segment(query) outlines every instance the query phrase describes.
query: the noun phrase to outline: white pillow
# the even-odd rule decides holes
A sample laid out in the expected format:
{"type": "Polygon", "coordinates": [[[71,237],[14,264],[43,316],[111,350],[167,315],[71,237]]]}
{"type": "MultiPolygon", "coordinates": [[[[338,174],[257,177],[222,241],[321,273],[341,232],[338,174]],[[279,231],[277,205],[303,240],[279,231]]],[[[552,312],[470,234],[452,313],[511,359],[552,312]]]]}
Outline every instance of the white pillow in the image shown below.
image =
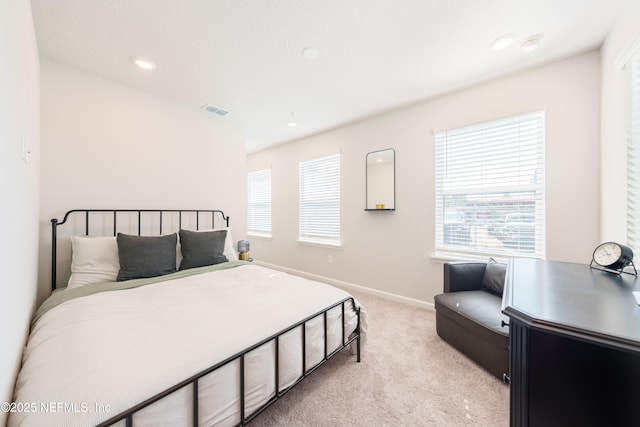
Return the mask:
{"type": "Polygon", "coordinates": [[[115,236],[100,237],[78,236],[71,236],[72,252],[71,275],[66,289],[71,289],[79,287],[98,283],[116,281],[120,267],[119,260],[117,242],[115,236]]]}
{"type": "MultiPolygon", "coordinates": [[[[231,234],[231,227],[222,227],[224,228],[206,229],[196,230],[199,232],[205,232],[216,231],[227,230],[226,238],[225,239],[224,254],[229,261],[238,259],[238,256],[234,248],[232,235],[231,234]]],[[[176,265],[179,266],[182,260],[182,255],[181,248],[179,240],[178,241],[176,255],[177,261],[176,265]]]]}
{"type": "Polygon", "coordinates": [[[227,230],[225,242],[224,253],[228,260],[237,260],[238,258],[237,254],[234,247],[233,240],[231,234],[231,230],[230,226],[225,228],[218,228],[214,229],[215,231],[222,230],[227,230]]]}

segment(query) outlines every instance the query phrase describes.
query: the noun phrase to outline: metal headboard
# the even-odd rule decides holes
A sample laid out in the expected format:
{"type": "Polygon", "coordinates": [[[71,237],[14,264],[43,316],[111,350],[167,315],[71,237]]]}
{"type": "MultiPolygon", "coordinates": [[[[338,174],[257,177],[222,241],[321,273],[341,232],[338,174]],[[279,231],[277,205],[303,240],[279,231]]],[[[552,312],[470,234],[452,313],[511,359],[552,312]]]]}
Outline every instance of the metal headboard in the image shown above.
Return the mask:
{"type": "MultiPolygon", "coordinates": [[[[84,222],[84,234],[88,236],[90,231],[90,218],[98,213],[103,220],[105,215],[112,214],[113,223],[112,228],[113,237],[117,234],[118,226],[118,214],[137,214],[137,234],[141,234],[143,222],[143,213],[148,214],[158,214],[152,217],[158,220],[158,235],[161,235],[163,231],[163,218],[164,214],[178,214],[178,229],[182,228],[183,215],[188,214],[192,218],[195,213],[195,228],[197,231],[200,227],[202,217],[210,215],[212,228],[215,223],[216,214],[219,214],[226,227],[229,227],[229,217],[225,215],[223,211],[219,210],[197,209],[188,210],[168,209],[76,209],[66,212],[61,222],[56,218],[51,219],[52,229],[52,250],[51,263],[52,275],[51,279],[52,291],[56,290],[57,274],[57,227],[65,224],[71,215],[77,214],[79,215],[84,214],[84,218],[79,220],[84,222]]],[[[151,220],[147,220],[145,224],[152,224],[151,220]]]]}

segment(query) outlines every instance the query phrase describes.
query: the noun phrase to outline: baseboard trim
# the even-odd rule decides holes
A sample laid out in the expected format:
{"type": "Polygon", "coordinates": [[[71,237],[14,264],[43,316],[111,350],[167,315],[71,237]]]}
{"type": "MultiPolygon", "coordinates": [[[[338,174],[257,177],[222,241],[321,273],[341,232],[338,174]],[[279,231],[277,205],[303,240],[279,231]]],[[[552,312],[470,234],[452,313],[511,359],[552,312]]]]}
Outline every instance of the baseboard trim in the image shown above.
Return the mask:
{"type": "Polygon", "coordinates": [[[370,288],[364,286],[338,280],[314,274],[278,265],[255,260],[255,263],[261,266],[284,272],[309,279],[333,285],[337,287],[356,290],[365,293],[380,297],[385,299],[404,303],[413,306],[430,310],[435,311],[434,303],[428,303],[428,302],[391,293],[370,288]]]}

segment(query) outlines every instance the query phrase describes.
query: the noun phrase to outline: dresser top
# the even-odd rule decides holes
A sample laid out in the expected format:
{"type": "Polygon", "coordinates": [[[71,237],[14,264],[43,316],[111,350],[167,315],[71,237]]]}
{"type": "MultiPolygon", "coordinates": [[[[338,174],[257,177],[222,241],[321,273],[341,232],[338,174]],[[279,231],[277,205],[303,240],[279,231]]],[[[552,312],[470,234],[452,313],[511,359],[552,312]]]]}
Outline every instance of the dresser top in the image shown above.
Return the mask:
{"type": "Polygon", "coordinates": [[[590,265],[528,259],[512,259],[507,269],[503,302],[503,313],[534,327],[551,330],[589,340],[603,340],[611,345],[635,348],[640,348],[640,306],[636,303],[632,291],[640,291],[640,280],[635,276],[627,274],[618,275],[590,268],[590,265]]]}

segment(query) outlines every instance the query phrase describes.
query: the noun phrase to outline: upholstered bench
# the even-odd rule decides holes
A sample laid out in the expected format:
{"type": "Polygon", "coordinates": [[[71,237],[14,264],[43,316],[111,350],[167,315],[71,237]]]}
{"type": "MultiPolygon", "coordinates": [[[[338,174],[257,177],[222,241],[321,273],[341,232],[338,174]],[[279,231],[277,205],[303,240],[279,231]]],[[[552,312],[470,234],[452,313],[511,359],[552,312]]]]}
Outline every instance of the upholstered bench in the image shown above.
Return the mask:
{"type": "Polygon", "coordinates": [[[491,259],[488,263],[480,262],[466,262],[444,263],[444,293],[435,296],[436,321],[437,332],[440,337],[501,380],[506,381],[509,374],[509,345],[508,318],[501,313],[502,294],[506,266],[491,259]]]}

